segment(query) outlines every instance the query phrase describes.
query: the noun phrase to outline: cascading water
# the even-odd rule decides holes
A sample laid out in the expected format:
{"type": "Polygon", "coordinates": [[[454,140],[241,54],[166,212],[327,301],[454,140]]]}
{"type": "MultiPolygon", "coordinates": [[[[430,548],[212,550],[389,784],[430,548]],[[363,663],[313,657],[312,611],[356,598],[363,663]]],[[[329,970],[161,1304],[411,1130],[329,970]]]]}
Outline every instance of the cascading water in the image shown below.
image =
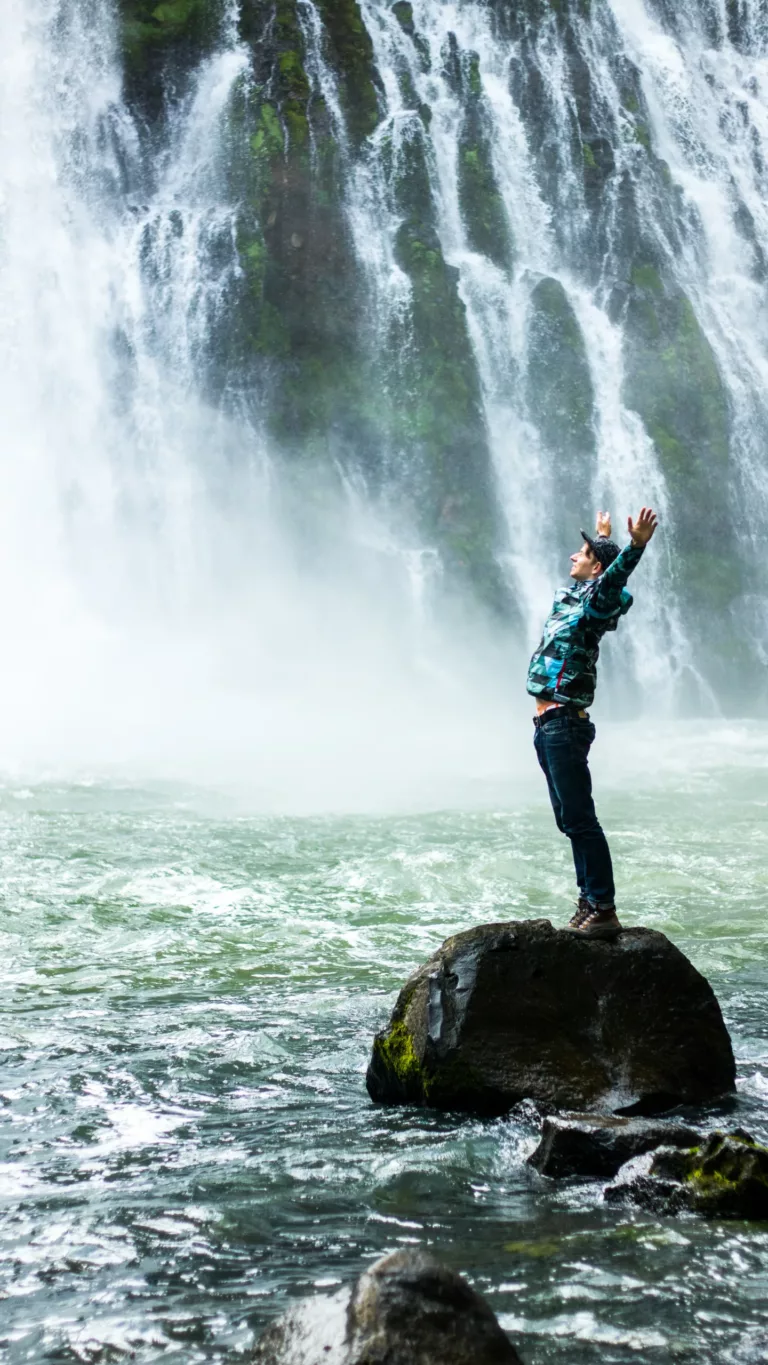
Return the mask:
{"type": "MultiPolygon", "coordinates": [[[[561,13],[535,7],[508,21],[504,7],[481,4],[442,5],[416,0],[403,24],[403,11],[367,0],[363,7],[387,98],[388,132],[391,139],[426,138],[442,249],[458,272],[482,384],[492,452],[509,534],[507,558],[516,597],[523,602],[530,635],[535,632],[573,524],[573,508],[606,504],[623,512],[646,500],[660,508],[665,538],[648,558],[629,648],[635,672],[657,697],[671,698],[673,681],[708,694],[696,661],[702,642],[702,619],[688,622],[678,534],[683,500],[704,498],[692,470],[688,495],[682,471],[673,469],[673,490],[665,471],[679,456],[679,442],[637,415],[635,390],[627,380],[627,322],[618,296],[622,279],[642,280],[644,249],[688,299],[725,380],[732,417],[730,460],[721,464],[711,502],[697,514],[711,520],[711,540],[696,541],[689,573],[700,573],[705,555],[717,556],[725,505],[743,556],[743,591],[729,601],[713,582],[709,614],[732,613],[762,658],[765,648],[764,505],[764,290],[754,271],[764,252],[761,83],[765,77],[759,26],[751,12],[743,17],[744,50],[738,52],[728,39],[724,12],[706,21],[693,7],[676,12],[675,32],[665,32],[660,19],[642,3],[573,7],[564,26],[561,13]],[[583,356],[582,385],[591,388],[590,430],[554,429],[541,407],[531,364],[536,338],[535,301],[543,283],[557,290],[560,326],[574,328],[583,356]],[[472,204],[462,196],[462,161],[479,155],[462,140],[472,116],[481,124],[505,216],[511,262],[482,256],[472,238],[472,204]],[[602,172],[602,197],[597,209],[589,182],[602,172]],[[668,187],[665,206],[659,206],[659,167],[668,187]],[[631,228],[622,198],[632,197],[631,228]]],[[[648,284],[662,291],[656,265],[648,268],[648,284]]],[[[394,216],[381,227],[394,236],[394,216]]]]}
{"type": "MultiPolygon", "coordinates": [[[[290,801],[339,801],[347,779],[369,793],[451,752],[460,707],[461,653],[433,635],[424,587],[440,573],[431,547],[397,538],[369,505],[353,473],[279,467],[271,456],[261,414],[269,374],[247,390],[227,364],[231,304],[244,274],[238,255],[237,205],[227,183],[228,124],[239,86],[249,82],[247,50],[236,35],[237,5],[229,7],[217,48],[168,107],[163,137],[150,136],[123,102],[113,14],[76,0],[40,0],[39,5],[4,10],[0,222],[0,379],[7,475],[3,512],[4,749],[7,763],[123,764],[230,775],[258,769],[262,789],[290,801]],[[405,757],[394,748],[403,724],[412,737],[405,757]],[[370,771],[359,769],[360,733],[365,732],[370,771]]],[[[469,722],[463,759],[470,764],[478,736],[469,722]]]]}

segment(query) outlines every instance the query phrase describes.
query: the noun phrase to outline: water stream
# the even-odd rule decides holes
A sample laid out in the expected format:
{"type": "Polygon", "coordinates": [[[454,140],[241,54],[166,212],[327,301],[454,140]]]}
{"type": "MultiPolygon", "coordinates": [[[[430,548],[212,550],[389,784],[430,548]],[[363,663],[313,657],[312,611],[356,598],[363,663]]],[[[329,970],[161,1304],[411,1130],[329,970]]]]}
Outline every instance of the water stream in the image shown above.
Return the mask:
{"type": "MultiPolygon", "coordinates": [[[[395,816],[268,816],[255,811],[253,797],[170,785],[6,784],[1,794],[4,919],[0,945],[6,966],[2,1027],[2,1298],[0,1338],[8,1365],[24,1361],[233,1360],[290,1300],[349,1281],[368,1261],[398,1246],[429,1245],[486,1292],[528,1365],[685,1361],[687,1365],[762,1360],[768,1338],[768,1235],[762,1225],[716,1224],[604,1208],[598,1183],[552,1185],[523,1165],[536,1131],[518,1121],[479,1122],[455,1116],[373,1108],[363,1088],[370,1043],[406,974],[452,931],[492,919],[545,915],[561,924],[569,912],[571,870],[546,808],[498,776],[468,808],[395,816]]],[[[765,1099],[768,1088],[765,775],[768,735],[759,727],[677,727],[653,733],[659,762],[648,764],[649,732],[604,727],[596,773],[619,866],[622,918],[666,931],[714,983],[735,1041],[739,1073],[739,1109],[719,1116],[768,1138],[765,1099]]],[[[533,758],[525,786],[536,793],[533,758]]]]}

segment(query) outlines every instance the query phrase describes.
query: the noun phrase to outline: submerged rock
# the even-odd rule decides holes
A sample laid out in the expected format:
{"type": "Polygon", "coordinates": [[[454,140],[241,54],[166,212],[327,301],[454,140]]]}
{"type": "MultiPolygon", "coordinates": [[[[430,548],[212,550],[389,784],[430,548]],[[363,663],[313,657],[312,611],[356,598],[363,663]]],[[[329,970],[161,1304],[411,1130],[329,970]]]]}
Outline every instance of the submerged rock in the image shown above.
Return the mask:
{"type": "Polygon", "coordinates": [[[579,1175],[591,1177],[609,1177],[617,1174],[621,1167],[631,1159],[662,1146],[691,1147],[702,1142],[701,1133],[682,1123],[619,1116],[581,1115],[544,1118],[540,1143],[528,1160],[541,1174],[552,1177],[579,1175]]]}
{"type": "Polygon", "coordinates": [[[379,1261],[361,1276],[354,1287],[329,1298],[314,1299],[291,1310],[262,1336],[251,1358],[253,1365],[384,1365],[522,1365],[520,1357],[501,1328],[489,1305],[463,1278],[421,1251],[400,1251],[379,1261]]]}
{"type": "Polygon", "coordinates": [[[665,1147],[628,1163],[619,1174],[618,1180],[604,1190],[606,1201],[614,1203],[630,1203],[657,1213],[666,1214],[689,1210],[711,1217],[768,1220],[768,1148],[755,1143],[749,1134],[740,1129],[730,1134],[714,1132],[701,1144],[688,1149],[665,1147]]]}
{"type": "Polygon", "coordinates": [[[613,941],[585,939],[540,920],[482,925],[448,939],[429,961],[417,970],[402,989],[388,1026],[375,1037],[366,1083],[373,1101],[388,1104],[410,1103],[490,1115],[506,1113],[517,1102],[528,1097],[546,1109],[588,1109],[600,1112],[655,1113],[683,1103],[702,1103],[734,1090],[735,1072],[732,1048],[715,995],[706,980],[662,933],[645,929],[626,930],[613,941]]]}

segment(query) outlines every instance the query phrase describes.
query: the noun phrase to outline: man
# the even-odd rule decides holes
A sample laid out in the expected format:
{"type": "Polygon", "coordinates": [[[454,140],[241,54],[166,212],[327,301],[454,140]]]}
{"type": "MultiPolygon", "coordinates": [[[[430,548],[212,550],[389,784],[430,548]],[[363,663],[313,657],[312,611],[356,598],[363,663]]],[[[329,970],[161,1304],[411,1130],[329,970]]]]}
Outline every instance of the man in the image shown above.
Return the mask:
{"type": "Polygon", "coordinates": [[[528,671],[527,690],[536,700],[534,744],[540,766],[544,771],[558,828],[571,839],[579,895],[577,908],[567,928],[586,936],[612,937],[622,929],[615,912],[615,893],[611,857],[606,838],[596,816],[587,757],[596,732],[585,709],[593,702],[600,641],[605,633],[616,629],[620,619],[630,609],[633,600],[625,585],[656,529],[657,519],[652,509],[643,507],[636,522],[628,519],[630,542],[622,551],[611,539],[610,513],[598,513],[595,538],[582,533],[583,547],[571,557],[571,586],[559,589],[528,671]]]}

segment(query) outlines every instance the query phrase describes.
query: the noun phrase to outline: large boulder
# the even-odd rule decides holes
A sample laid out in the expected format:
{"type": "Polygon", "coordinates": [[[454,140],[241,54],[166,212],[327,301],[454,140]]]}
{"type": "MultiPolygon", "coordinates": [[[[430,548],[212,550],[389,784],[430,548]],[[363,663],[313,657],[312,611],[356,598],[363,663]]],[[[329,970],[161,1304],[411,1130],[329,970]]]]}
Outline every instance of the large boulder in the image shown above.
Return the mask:
{"type": "Polygon", "coordinates": [[[714,1132],[701,1144],[691,1148],[663,1147],[652,1153],[632,1160],[622,1169],[616,1182],[605,1189],[605,1199],[612,1203],[627,1203],[661,1214],[691,1211],[718,1218],[755,1219],[763,1221],[768,1219],[768,1148],[755,1143],[750,1135],[741,1129],[728,1134],[714,1132]]]}
{"type": "Polygon", "coordinates": [[[460,1276],[419,1250],[400,1251],[379,1261],[361,1276],[354,1287],[329,1298],[319,1298],[294,1308],[268,1330],[256,1346],[251,1365],[367,1365],[522,1365],[521,1359],[500,1326],[488,1303],[460,1276]]]}
{"type": "Polygon", "coordinates": [[[735,1068],[731,1043],[715,996],[707,981],[662,933],[645,929],[628,929],[612,941],[588,939],[538,920],[479,926],[450,938],[404,985],[388,1025],[375,1038],[366,1083],[373,1101],[388,1104],[416,1104],[488,1115],[501,1115],[525,1097],[551,1112],[558,1109],[629,1113],[658,1113],[682,1103],[699,1104],[734,1090],[735,1068]]]}
{"type": "Polygon", "coordinates": [[[527,1160],[541,1173],[549,1177],[582,1176],[596,1178],[612,1177],[631,1159],[662,1146],[687,1147],[698,1146],[702,1139],[700,1133],[689,1125],[679,1122],[613,1115],[582,1115],[547,1116],[543,1121],[539,1145],[527,1160]]]}

